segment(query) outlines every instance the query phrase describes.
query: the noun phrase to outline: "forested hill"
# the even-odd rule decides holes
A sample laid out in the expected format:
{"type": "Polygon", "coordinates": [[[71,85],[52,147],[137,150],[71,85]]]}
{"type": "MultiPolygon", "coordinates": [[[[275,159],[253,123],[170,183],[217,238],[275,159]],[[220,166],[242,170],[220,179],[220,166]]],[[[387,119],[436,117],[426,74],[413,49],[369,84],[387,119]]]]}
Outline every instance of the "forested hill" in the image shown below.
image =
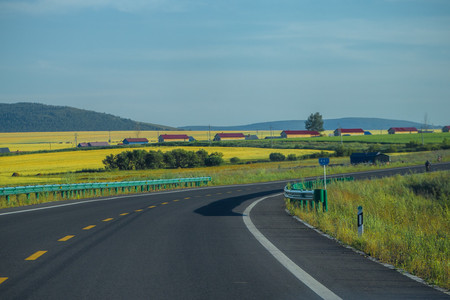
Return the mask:
{"type": "Polygon", "coordinates": [[[0,132],[42,132],[65,131],[108,131],[131,130],[175,130],[175,128],[171,127],[147,123],[138,122],[108,114],[85,110],[64,106],[54,106],[35,103],[22,103],[8,104],[0,103],[0,132]]]}

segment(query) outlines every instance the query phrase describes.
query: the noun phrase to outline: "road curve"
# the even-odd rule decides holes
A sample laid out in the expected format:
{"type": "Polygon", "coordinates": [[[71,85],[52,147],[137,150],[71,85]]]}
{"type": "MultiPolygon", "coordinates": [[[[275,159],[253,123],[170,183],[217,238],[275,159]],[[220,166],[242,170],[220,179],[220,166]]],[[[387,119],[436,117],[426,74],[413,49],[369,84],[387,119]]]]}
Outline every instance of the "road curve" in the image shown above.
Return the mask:
{"type": "Polygon", "coordinates": [[[260,184],[202,188],[97,199],[93,201],[70,201],[61,206],[57,203],[0,211],[0,299],[241,299],[320,299],[325,296],[317,292],[286,269],[255,237],[248,229],[244,221],[244,210],[256,201],[262,200],[252,207],[249,218],[256,229],[292,262],[339,298],[350,299],[450,299],[448,295],[413,280],[367,259],[311,230],[285,213],[282,196],[277,196],[286,182],[275,182],[260,184]]]}

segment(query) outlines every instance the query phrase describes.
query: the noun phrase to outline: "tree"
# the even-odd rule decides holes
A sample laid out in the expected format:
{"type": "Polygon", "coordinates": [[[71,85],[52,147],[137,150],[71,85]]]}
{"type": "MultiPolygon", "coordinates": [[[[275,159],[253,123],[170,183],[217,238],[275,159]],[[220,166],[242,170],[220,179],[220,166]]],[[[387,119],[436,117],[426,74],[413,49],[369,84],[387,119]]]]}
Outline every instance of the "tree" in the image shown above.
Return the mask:
{"type": "Polygon", "coordinates": [[[205,163],[206,166],[217,166],[221,165],[224,161],[222,157],[223,157],[223,154],[218,152],[213,152],[215,153],[208,154],[210,155],[206,158],[205,163]]]}
{"type": "Polygon", "coordinates": [[[318,112],[314,113],[316,114],[311,114],[305,122],[305,127],[307,130],[318,131],[324,131],[323,125],[324,123],[322,117],[322,115],[318,112]]]}
{"type": "Polygon", "coordinates": [[[284,161],[286,157],[281,153],[271,153],[269,156],[270,161],[284,161]]]}

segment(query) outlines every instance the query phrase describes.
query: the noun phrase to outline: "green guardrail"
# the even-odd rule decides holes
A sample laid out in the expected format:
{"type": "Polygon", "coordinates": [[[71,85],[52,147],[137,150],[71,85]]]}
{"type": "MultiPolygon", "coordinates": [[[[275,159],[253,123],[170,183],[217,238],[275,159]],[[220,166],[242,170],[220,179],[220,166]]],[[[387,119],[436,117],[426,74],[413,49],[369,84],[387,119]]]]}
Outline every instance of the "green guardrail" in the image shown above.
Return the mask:
{"type": "Polygon", "coordinates": [[[313,211],[318,209],[321,204],[323,212],[328,212],[327,190],[322,189],[306,190],[296,190],[290,189],[286,186],[284,190],[284,197],[288,199],[302,209],[306,210],[309,206],[309,210],[313,211]]]}
{"type": "MultiPolygon", "coordinates": [[[[309,190],[318,188],[323,186],[324,184],[324,180],[322,179],[316,179],[318,180],[313,180],[302,182],[291,184],[290,188],[293,190],[309,190]]],[[[337,178],[327,178],[326,183],[329,184],[340,181],[354,181],[354,177],[339,177],[337,178]]]]}
{"type": "MultiPolygon", "coordinates": [[[[287,185],[284,190],[284,197],[297,205],[302,209],[306,210],[309,207],[310,210],[317,210],[321,205],[323,211],[326,212],[328,211],[328,207],[327,190],[319,188],[324,185],[324,179],[319,179],[317,180],[313,180],[290,184],[287,185]]],[[[338,181],[354,181],[354,177],[341,177],[337,178],[328,178],[326,181],[327,185],[338,181]]]]}
{"type": "Polygon", "coordinates": [[[198,177],[194,178],[161,179],[157,180],[130,181],[114,182],[91,183],[69,184],[40,185],[30,186],[4,187],[0,189],[0,196],[5,196],[9,204],[11,194],[19,196],[25,194],[28,200],[33,193],[37,200],[42,194],[48,197],[48,193],[54,193],[54,197],[59,193],[62,199],[75,197],[98,196],[103,196],[106,189],[109,193],[130,192],[134,189],[134,192],[147,192],[171,188],[190,187],[197,187],[208,184],[211,180],[211,177],[198,177]]]}

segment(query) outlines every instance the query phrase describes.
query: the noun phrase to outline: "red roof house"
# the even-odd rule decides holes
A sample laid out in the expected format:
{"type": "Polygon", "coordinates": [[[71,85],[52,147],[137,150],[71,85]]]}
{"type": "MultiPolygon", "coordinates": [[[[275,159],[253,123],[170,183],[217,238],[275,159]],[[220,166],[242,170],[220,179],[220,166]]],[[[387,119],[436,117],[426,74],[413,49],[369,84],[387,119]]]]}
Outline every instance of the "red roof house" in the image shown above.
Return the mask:
{"type": "Polygon", "coordinates": [[[334,133],[335,136],[346,135],[364,135],[364,130],[359,128],[353,129],[349,129],[339,128],[335,130],[334,133]]]}
{"type": "Polygon", "coordinates": [[[284,130],[286,131],[282,131],[280,135],[281,135],[282,138],[288,138],[303,137],[307,137],[320,136],[320,133],[317,131],[299,130],[284,130]]]}
{"type": "Polygon", "coordinates": [[[214,138],[213,140],[215,141],[232,140],[245,140],[245,135],[242,133],[217,133],[214,138]]]}
{"type": "Polygon", "coordinates": [[[158,140],[160,143],[165,142],[177,142],[181,141],[186,142],[184,141],[189,141],[189,136],[188,136],[185,134],[171,134],[173,135],[168,134],[164,134],[159,136],[158,140]]]}
{"type": "Polygon", "coordinates": [[[388,131],[389,134],[395,134],[418,133],[418,132],[417,128],[413,127],[391,127],[388,131]]]}
{"type": "Polygon", "coordinates": [[[148,139],[144,138],[125,138],[123,142],[124,145],[139,144],[148,144],[148,139]]]}

